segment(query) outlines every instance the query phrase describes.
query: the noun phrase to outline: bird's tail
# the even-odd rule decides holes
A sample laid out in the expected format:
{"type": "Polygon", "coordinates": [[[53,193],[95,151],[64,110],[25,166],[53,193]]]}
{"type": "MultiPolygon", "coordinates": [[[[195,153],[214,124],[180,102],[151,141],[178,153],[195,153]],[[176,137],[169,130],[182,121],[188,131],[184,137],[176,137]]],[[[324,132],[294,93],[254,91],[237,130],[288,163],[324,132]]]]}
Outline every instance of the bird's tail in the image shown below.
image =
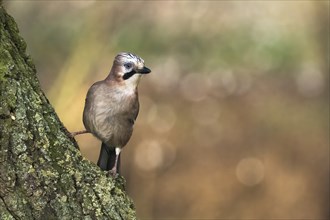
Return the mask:
{"type": "MultiPolygon", "coordinates": [[[[108,146],[104,143],[102,143],[99,158],[97,164],[101,169],[102,170],[107,171],[112,170],[115,164],[116,156],[115,148],[112,148],[108,146]]],[[[120,154],[119,156],[116,169],[117,171],[118,174],[120,170],[120,154]]]]}

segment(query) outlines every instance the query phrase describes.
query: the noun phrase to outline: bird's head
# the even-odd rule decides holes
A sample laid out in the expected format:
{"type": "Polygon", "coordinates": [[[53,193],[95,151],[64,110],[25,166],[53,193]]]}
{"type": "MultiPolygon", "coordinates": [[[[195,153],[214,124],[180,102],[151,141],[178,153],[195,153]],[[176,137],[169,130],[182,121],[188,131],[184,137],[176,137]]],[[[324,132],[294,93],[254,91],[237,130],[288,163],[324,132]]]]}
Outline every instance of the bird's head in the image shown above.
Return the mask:
{"type": "Polygon", "coordinates": [[[151,70],[144,65],[144,60],[136,55],[131,53],[130,53],[123,52],[118,54],[115,58],[112,69],[109,76],[117,81],[123,82],[131,84],[137,84],[142,74],[147,74],[151,72],[151,70]]]}

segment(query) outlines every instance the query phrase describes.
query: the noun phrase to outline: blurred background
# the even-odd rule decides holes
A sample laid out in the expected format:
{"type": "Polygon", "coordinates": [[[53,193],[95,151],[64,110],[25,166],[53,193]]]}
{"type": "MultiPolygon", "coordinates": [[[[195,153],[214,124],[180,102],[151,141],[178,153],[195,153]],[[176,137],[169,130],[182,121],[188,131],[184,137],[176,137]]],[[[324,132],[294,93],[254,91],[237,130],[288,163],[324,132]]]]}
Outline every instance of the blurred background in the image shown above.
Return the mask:
{"type": "MultiPolygon", "coordinates": [[[[9,1],[5,2],[6,9],[15,19],[28,45],[28,52],[35,62],[42,87],[61,119],[71,132],[83,129],[82,114],[86,92],[94,82],[104,79],[110,70],[114,56],[120,51],[129,51],[141,56],[152,70],[152,74],[145,76],[139,86],[140,103],[141,107],[132,138],[122,153],[122,175],[127,179],[127,192],[134,199],[139,219],[328,219],[329,213],[329,1],[323,1],[166,1],[9,1]]],[[[76,137],[83,155],[94,163],[98,158],[100,142],[88,134],[76,137]]]]}

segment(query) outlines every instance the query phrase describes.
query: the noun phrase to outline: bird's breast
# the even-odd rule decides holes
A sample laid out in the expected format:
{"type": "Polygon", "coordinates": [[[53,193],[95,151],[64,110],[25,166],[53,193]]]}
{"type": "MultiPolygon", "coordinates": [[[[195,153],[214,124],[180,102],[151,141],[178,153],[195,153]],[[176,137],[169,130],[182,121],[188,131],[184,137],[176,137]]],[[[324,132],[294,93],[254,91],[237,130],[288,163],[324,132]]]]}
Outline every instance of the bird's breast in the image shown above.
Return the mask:
{"type": "Polygon", "coordinates": [[[87,96],[85,109],[88,108],[90,109],[86,111],[90,113],[84,116],[84,121],[88,121],[87,123],[86,129],[90,130],[93,134],[104,142],[117,146],[118,145],[124,146],[128,141],[131,136],[133,129],[134,122],[136,118],[138,112],[139,106],[138,101],[138,97],[136,92],[129,92],[118,89],[117,90],[113,90],[98,92],[94,92],[91,96],[87,96]]]}

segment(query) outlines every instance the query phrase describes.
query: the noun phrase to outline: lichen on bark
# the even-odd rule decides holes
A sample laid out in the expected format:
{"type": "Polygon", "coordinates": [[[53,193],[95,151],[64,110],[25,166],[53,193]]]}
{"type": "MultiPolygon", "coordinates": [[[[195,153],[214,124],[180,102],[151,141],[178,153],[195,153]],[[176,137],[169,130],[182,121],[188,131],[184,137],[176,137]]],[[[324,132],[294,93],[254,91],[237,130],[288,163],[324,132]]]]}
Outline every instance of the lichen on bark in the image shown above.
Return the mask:
{"type": "Polygon", "coordinates": [[[121,176],[115,179],[109,177],[91,162],[83,158],[79,151],[77,144],[60,121],[40,87],[36,74],[36,69],[31,59],[26,53],[26,43],[19,35],[17,26],[13,18],[7,14],[2,5],[0,5],[0,140],[0,219],[136,219],[134,206],[132,201],[126,194],[124,190],[125,181],[121,176]]]}

